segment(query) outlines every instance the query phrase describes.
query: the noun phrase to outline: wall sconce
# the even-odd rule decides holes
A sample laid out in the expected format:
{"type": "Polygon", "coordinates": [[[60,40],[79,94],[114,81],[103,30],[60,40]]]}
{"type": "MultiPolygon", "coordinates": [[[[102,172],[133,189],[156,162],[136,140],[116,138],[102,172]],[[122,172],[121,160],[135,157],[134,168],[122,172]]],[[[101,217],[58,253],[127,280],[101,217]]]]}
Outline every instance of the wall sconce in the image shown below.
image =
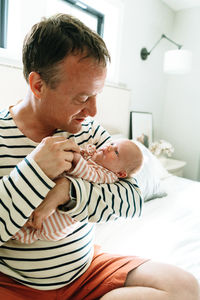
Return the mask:
{"type": "Polygon", "coordinates": [[[146,48],[142,48],[140,54],[142,60],[146,60],[151,53],[154,48],[158,45],[160,41],[164,38],[178,47],[178,50],[170,50],[165,53],[164,57],[164,61],[163,68],[165,73],[172,74],[185,74],[189,72],[191,68],[192,59],[192,55],[191,51],[181,49],[183,45],[178,44],[169,38],[164,34],[162,34],[161,37],[152,48],[149,52],[146,48]]]}

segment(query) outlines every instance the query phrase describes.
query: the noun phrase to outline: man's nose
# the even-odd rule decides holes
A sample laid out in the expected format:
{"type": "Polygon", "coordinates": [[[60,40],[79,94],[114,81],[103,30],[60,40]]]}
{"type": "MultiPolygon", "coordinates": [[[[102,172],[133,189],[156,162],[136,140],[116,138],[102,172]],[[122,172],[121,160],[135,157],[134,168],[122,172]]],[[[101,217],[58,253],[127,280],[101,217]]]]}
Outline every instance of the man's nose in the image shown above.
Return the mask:
{"type": "Polygon", "coordinates": [[[92,117],[94,117],[95,116],[97,112],[96,101],[96,96],[92,97],[87,102],[86,108],[85,106],[84,110],[88,113],[86,114],[92,117]]]}

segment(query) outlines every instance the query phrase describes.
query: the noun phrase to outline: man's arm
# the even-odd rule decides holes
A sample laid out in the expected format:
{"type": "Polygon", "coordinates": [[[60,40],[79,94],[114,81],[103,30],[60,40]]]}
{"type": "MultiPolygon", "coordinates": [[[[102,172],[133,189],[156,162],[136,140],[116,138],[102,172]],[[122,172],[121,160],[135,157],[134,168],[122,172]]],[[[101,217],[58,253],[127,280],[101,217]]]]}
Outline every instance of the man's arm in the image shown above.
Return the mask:
{"type": "Polygon", "coordinates": [[[31,157],[27,157],[17,165],[11,172],[8,176],[4,176],[0,181],[0,245],[4,244],[7,241],[24,225],[31,214],[37,206],[39,206],[50,190],[54,187],[55,183],[51,180],[46,175],[35,162],[31,157]]]}
{"type": "Polygon", "coordinates": [[[8,176],[4,176],[0,181],[0,245],[7,241],[25,224],[32,213],[42,202],[45,198],[50,190],[56,185],[51,179],[72,167],[70,162],[73,158],[71,151],[80,150],[76,145],[62,137],[51,137],[43,140],[27,157],[17,164],[8,176]]]}
{"type": "Polygon", "coordinates": [[[124,179],[112,184],[96,184],[90,183],[81,179],[69,177],[69,178],[72,183],[72,195],[76,200],[76,204],[72,209],[66,210],[66,213],[76,220],[82,222],[105,222],[111,220],[115,220],[120,217],[131,218],[141,215],[142,207],[142,200],[139,188],[134,178],[124,179]]]}
{"type": "Polygon", "coordinates": [[[70,197],[70,182],[67,178],[61,177],[54,181],[56,185],[55,185],[53,189],[50,190],[46,197],[43,201],[34,211],[28,221],[25,225],[28,226],[32,227],[36,229],[41,229],[42,223],[47,218],[54,213],[59,205],[65,204],[69,201],[70,197]]]}

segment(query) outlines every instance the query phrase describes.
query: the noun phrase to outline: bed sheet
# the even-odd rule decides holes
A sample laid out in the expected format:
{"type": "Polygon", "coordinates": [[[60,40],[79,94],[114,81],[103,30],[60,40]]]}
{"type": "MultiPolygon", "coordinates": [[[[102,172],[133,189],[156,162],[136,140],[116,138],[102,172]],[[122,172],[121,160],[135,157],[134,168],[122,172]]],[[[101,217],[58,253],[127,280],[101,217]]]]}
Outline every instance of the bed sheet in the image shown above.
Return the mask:
{"type": "Polygon", "coordinates": [[[174,176],[170,176],[160,182],[167,193],[167,197],[159,198],[144,203],[143,213],[141,218],[129,220],[122,219],[104,224],[98,224],[96,227],[96,243],[102,246],[103,250],[113,253],[136,255],[150,258],[154,260],[175,264],[193,273],[200,282],[200,193],[200,182],[197,182],[174,176]]]}

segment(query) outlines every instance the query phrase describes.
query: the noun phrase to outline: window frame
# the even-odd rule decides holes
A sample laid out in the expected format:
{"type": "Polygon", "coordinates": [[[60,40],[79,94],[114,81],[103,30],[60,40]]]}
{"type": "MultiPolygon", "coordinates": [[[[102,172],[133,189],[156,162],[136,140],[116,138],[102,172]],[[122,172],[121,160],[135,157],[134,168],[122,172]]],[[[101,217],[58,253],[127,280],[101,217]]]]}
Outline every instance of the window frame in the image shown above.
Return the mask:
{"type": "Polygon", "coordinates": [[[7,44],[7,36],[8,18],[8,0],[0,0],[0,48],[6,48],[7,44]]]}
{"type": "Polygon", "coordinates": [[[97,18],[97,32],[103,39],[104,25],[104,14],[103,14],[89,6],[85,3],[81,1],[73,0],[62,0],[72,5],[78,9],[79,9],[97,18]]]}

